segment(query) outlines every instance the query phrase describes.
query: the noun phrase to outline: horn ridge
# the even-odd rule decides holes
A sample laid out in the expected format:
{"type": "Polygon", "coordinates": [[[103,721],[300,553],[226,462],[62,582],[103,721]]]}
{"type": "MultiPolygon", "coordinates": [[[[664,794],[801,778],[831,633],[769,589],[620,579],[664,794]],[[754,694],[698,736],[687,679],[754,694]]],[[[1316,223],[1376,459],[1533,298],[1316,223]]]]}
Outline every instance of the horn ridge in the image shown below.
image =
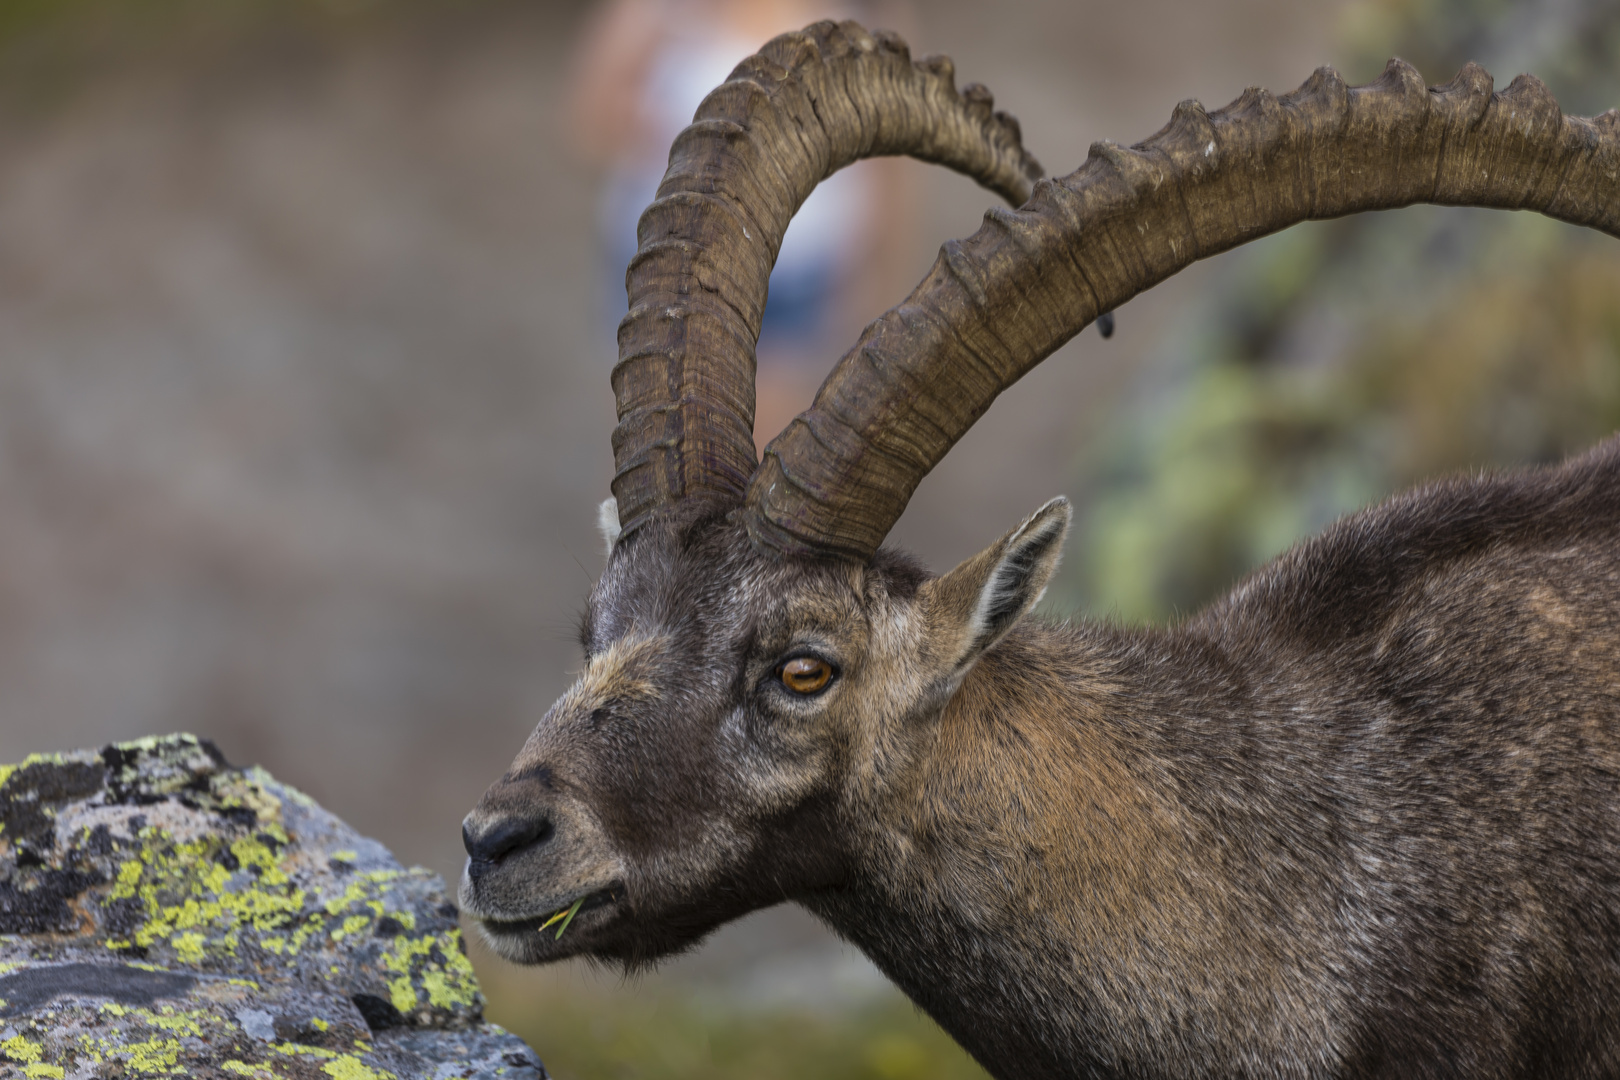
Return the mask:
{"type": "Polygon", "coordinates": [[[836,170],[867,156],[904,154],[951,167],[1016,203],[1026,199],[1041,167],[1022,147],[1019,127],[982,87],[955,88],[953,65],[944,57],[913,60],[903,40],[889,32],[870,34],[854,22],[824,22],[776,38],[741,63],[699,106],[692,124],[677,137],[657,197],[638,221],[638,251],[625,273],[630,309],[618,328],[620,355],[612,376],[619,422],[614,432],[615,473],[613,487],[625,536],[669,503],[692,496],[739,503],[754,469],[754,350],[765,305],[767,283],[789,221],[816,184],[836,170]]]}
{"type": "Polygon", "coordinates": [[[1129,148],[1100,141],[1074,173],[1035,185],[1031,198],[1017,211],[992,210],[974,236],[945,245],[930,272],[905,301],[873,322],[831,373],[811,406],[768,446],[750,484],[741,518],[758,545],[784,553],[865,561],[873,555],[923,477],[1004,389],[1096,318],[1197,260],[1303,221],[1421,203],[1527,209],[1620,236],[1620,111],[1589,119],[1565,117],[1541,80],[1522,75],[1500,93],[1483,67],[1467,64],[1449,84],[1430,88],[1410,65],[1395,58],[1374,83],[1352,88],[1331,68],[1319,68],[1297,91],[1278,97],[1254,88],[1214,113],[1185,101],[1157,134],[1129,148]],[[844,435],[836,441],[824,438],[827,417],[835,417],[844,435]]]}

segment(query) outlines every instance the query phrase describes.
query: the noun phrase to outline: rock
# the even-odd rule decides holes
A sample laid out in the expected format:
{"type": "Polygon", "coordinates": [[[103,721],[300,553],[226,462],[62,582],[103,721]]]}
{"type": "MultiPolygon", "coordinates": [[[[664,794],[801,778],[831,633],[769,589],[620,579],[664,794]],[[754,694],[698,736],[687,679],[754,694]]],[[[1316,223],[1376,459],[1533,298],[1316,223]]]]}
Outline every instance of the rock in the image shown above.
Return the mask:
{"type": "Polygon", "coordinates": [[[483,1002],[441,879],[420,868],[406,870],[384,849],[259,769],[233,769],[209,742],[183,735],[108,746],[99,752],[39,756],[0,769],[0,1077],[57,1078],[180,1076],[290,1080],[544,1080],[542,1062],[520,1040],[482,1019],[483,1002]]]}

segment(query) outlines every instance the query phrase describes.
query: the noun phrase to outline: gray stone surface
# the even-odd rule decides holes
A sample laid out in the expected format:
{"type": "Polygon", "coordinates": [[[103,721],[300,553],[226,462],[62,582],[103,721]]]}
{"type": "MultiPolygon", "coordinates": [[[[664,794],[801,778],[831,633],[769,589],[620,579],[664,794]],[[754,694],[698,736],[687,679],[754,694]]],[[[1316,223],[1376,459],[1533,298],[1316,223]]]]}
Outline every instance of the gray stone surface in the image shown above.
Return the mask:
{"type": "Polygon", "coordinates": [[[180,735],[0,765],[0,1077],[57,1078],[176,1076],[311,1080],[540,1080],[547,1074],[537,1057],[519,1039],[482,1020],[483,1002],[441,879],[422,869],[403,869],[386,850],[259,769],[236,770],[206,741],[180,735]]]}

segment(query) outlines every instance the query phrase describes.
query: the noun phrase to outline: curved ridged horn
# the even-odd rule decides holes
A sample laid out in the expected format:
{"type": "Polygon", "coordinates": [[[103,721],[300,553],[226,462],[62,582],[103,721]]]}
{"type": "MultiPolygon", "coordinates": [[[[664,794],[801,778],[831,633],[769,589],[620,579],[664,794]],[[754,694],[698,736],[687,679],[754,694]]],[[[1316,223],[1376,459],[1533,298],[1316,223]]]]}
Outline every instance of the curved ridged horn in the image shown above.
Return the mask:
{"type": "Polygon", "coordinates": [[[739,503],[756,463],[753,438],[755,352],[770,273],[789,221],[816,184],[838,169],[871,155],[908,155],[960,171],[1017,205],[1026,200],[1041,167],[1023,150],[1017,120],[993,111],[990,93],[972,84],[958,94],[950,60],[936,57],[913,62],[904,43],[892,33],[869,34],[855,23],[823,22],[776,38],[742,64],[699,107],[694,122],[675,140],[667,173],[638,226],[639,249],[627,272],[630,311],[619,327],[620,358],[612,377],[620,421],[613,435],[616,471],[612,487],[626,535],[667,502],[705,494],[739,503]]]}
{"type": "Polygon", "coordinates": [[[804,411],[768,447],[749,489],[743,519],[756,542],[783,552],[867,560],[902,513],[915,487],[1001,392],[1097,317],[1195,261],[1306,220],[1423,203],[1535,210],[1552,217],[1620,235],[1620,114],[1612,110],[1595,119],[1565,117],[1542,82],[1524,75],[1495,95],[1490,74],[1470,63],[1446,86],[1429,89],[1413,67],[1394,59],[1374,84],[1350,89],[1332,69],[1321,68],[1299,90],[1280,99],[1255,88],[1213,115],[1191,100],[1180,105],[1163,131],[1131,148],[1095,143],[1084,166],[1065,178],[1037,183],[1032,199],[1015,213],[993,208],[972,238],[946,243],[930,273],[905,301],[871,324],[804,411]]]}

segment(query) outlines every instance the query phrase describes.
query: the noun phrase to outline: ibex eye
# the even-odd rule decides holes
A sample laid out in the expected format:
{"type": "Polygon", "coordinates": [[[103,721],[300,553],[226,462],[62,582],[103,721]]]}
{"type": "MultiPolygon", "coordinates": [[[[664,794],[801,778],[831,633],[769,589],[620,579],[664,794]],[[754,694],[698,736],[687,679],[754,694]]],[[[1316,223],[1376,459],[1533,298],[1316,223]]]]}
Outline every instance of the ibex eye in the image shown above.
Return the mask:
{"type": "Polygon", "coordinates": [[[779,670],[779,677],[787,688],[799,694],[813,694],[824,688],[832,678],[834,673],[832,667],[826,662],[813,657],[800,657],[785,662],[779,670]]]}

